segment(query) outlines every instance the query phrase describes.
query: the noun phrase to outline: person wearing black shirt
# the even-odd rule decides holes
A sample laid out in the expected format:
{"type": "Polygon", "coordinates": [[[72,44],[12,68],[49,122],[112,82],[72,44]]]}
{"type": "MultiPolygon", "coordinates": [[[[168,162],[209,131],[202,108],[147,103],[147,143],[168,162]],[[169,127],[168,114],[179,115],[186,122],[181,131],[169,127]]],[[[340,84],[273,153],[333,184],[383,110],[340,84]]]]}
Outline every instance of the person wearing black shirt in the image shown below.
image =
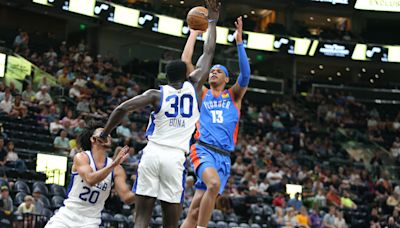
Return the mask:
{"type": "Polygon", "coordinates": [[[4,146],[4,139],[2,138],[0,138],[0,166],[4,166],[6,162],[7,152],[7,151],[4,146]]]}

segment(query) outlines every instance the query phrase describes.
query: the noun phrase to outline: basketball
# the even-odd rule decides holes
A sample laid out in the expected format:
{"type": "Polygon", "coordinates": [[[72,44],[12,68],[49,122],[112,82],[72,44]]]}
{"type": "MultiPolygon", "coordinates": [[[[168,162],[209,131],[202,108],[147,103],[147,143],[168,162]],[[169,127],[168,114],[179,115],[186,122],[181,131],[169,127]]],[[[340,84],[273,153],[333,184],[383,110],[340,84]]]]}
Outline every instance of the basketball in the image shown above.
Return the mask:
{"type": "Polygon", "coordinates": [[[190,28],[194,30],[206,31],[208,27],[208,11],[206,8],[202,7],[193,7],[189,12],[187,16],[187,22],[190,28]]]}

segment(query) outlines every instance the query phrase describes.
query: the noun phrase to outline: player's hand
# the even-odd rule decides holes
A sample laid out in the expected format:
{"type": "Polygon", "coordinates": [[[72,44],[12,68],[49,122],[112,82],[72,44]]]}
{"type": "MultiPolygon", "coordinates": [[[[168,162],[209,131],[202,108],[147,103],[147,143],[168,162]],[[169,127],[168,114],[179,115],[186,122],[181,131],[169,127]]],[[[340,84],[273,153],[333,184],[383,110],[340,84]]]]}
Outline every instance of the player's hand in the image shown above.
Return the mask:
{"type": "Polygon", "coordinates": [[[237,44],[239,44],[243,43],[242,37],[243,29],[243,23],[242,18],[241,16],[237,18],[237,22],[236,20],[235,23],[236,30],[234,34],[235,39],[237,44]]]}
{"type": "Polygon", "coordinates": [[[129,155],[128,150],[129,152],[129,148],[128,146],[124,146],[119,153],[115,159],[112,164],[113,167],[114,165],[114,167],[121,164],[125,162],[129,155]]]}
{"type": "Polygon", "coordinates": [[[192,35],[192,34],[196,36],[196,37],[204,33],[206,31],[196,30],[190,29],[190,35],[192,35]]]}
{"type": "Polygon", "coordinates": [[[208,11],[208,19],[213,20],[218,20],[219,18],[219,13],[221,4],[220,3],[218,0],[205,0],[208,11]]]}

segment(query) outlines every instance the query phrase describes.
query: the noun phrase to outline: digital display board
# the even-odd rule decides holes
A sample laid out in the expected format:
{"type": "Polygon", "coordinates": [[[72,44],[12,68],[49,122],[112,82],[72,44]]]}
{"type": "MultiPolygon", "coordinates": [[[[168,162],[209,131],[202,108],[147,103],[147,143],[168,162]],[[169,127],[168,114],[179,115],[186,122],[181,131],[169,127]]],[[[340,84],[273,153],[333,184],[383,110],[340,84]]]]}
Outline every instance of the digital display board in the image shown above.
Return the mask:
{"type": "Polygon", "coordinates": [[[6,56],[6,55],[7,54],[0,53],[0,78],[3,77],[4,77],[5,73],[6,56]]]}
{"type": "Polygon", "coordinates": [[[329,3],[334,5],[338,4],[347,5],[349,4],[349,0],[310,0],[314,2],[329,3]]]}
{"type": "Polygon", "coordinates": [[[7,61],[7,68],[5,76],[8,78],[11,78],[17,80],[24,80],[26,76],[30,76],[32,68],[32,64],[27,60],[21,57],[17,57],[9,55],[8,54],[7,61]]]}
{"type": "Polygon", "coordinates": [[[67,171],[67,164],[68,158],[65,156],[60,156],[54,155],[37,153],[37,158],[36,171],[38,172],[42,172],[46,174],[47,178],[45,183],[48,184],[57,184],[63,186],[65,185],[65,175],[67,171]]]}
{"type": "Polygon", "coordinates": [[[396,12],[400,12],[400,1],[398,0],[357,0],[356,4],[355,5],[355,9],[364,10],[379,11],[396,12]]]}
{"type": "MultiPolygon", "coordinates": [[[[245,46],[250,49],[299,55],[336,57],[339,58],[350,58],[354,60],[369,61],[394,62],[400,63],[400,46],[387,46],[359,44],[354,44],[327,42],[304,38],[288,37],[245,31],[243,34],[243,41],[245,46]]],[[[99,0],[32,0],[33,3],[44,5],[92,17],[127,26],[145,29],[151,31],[179,37],[188,37],[190,30],[186,21],[179,19],[161,15],[149,13],[108,2],[99,0]]],[[[379,10],[396,12],[400,12],[400,0],[358,0],[355,8],[364,9],[379,10]]],[[[221,27],[217,26],[217,43],[224,45],[235,45],[234,32],[234,28],[221,27]]],[[[321,2],[335,4],[348,4],[349,0],[310,0],[316,2],[321,2]]],[[[207,33],[204,33],[198,37],[198,40],[203,40],[207,37],[207,33]]]]}
{"type": "Polygon", "coordinates": [[[351,57],[352,52],[354,48],[353,45],[341,43],[321,42],[320,42],[317,49],[317,52],[316,52],[318,56],[337,57],[344,58],[351,57]]]}
{"type": "Polygon", "coordinates": [[[69,11],[72,12],[88,16],[92,16],[93,18],[94,14],[95,0],[83,0],[85,1],[79,0],[69,0],[69,11]]]}

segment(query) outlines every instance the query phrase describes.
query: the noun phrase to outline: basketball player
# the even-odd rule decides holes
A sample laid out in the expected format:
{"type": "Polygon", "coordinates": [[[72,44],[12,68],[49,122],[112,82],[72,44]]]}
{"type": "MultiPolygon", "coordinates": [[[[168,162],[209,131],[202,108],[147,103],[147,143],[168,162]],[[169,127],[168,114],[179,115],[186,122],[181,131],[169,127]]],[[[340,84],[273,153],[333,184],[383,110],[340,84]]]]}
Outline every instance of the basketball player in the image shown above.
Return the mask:
{"type": "MultiPolygon", "coordinates": [[[[231,164],[230,155],[234,148],[237,138],[241,104],[242,99],[247,89],[250,78],[250,67],[246,53],[243,45],[242,36],[242,19],[240,16],[235,23],[236,28],[235,37],[237,45],[239,60],[240,74],[235,84],[229,89],[225,89],[226,85],[229,81],[229,73],[226,67],[219,65],[213,66],[210,71],[209,78],[210,89],[204,88],[202,102],[200,119],[195,137],[198,142],[191,147],[191,161],[198,179],[196,183],[196,191],[190,207],[188,215],[181,227],[207,227],[209,221],[215,206],[216,197],[222,193],[229,177],[231,164]]],[[[184,53],[182,56],[187,65],[191,65],[191,61],[192,55],[184,53]]],[[[185,51],[191,51],[194,47],[193,37],[189,37],[190,44],[185,47],[185,51]]]]}
{"type": "Polygon", "coordinates": [[[112,113],[101,135],[104,139],[114,129],[129,112],[151,105],[155,108],[151,114],[147,132],[148,144],[143,150],[143,154],[138,167],[137,179],[133,188],[136,195],[135,202],[136,214],[135,227],[147,228],[149,224],[156,199],[160,199],[163,213],[163,228],[177,227],[181,213],[184,196],[185,172],[185,153],[189,153],[190,139],[195,129],[195,125],[199,118],[200,99],[202,95],[202,86],[207,79],[213,56],[216,43],[216,25],[219,15],[219,7],[216,0],[206,0],[209,11],[209,31],[202,55],[197,63],[196,69],[190,74],[188,80],[186,75],[187,71],[185,63],[180,60],[170,62],[166,67],[167,85],[161,86],[160,90],[151,89],[119,105],[112,113]]]}
{"type": "Polygon", "coordinates": [[[109,197],[113,182],[117,193],[126,204],[133,204],[135,195],[131,192],[126,184],[126,175],[124,170],[121,165],[125,161],[128,156],[129,147],[124,147],[114,161],[107,157],[107,151],[111,146],[111,140],[109,137],[105,142],[98,140],[99,136],[103,129],[101,128],[102,124],[95,122],[89,122],[87,126],[80,135],[78,141],[84,151],[75,155],[72,168],[72,175],[68,190],[68,197],[64,202],[64,206],[50,219],[45,228],[78,227],[98,227],[101,223],[101,211],[103,210],[105,201],[109,197]]]}

